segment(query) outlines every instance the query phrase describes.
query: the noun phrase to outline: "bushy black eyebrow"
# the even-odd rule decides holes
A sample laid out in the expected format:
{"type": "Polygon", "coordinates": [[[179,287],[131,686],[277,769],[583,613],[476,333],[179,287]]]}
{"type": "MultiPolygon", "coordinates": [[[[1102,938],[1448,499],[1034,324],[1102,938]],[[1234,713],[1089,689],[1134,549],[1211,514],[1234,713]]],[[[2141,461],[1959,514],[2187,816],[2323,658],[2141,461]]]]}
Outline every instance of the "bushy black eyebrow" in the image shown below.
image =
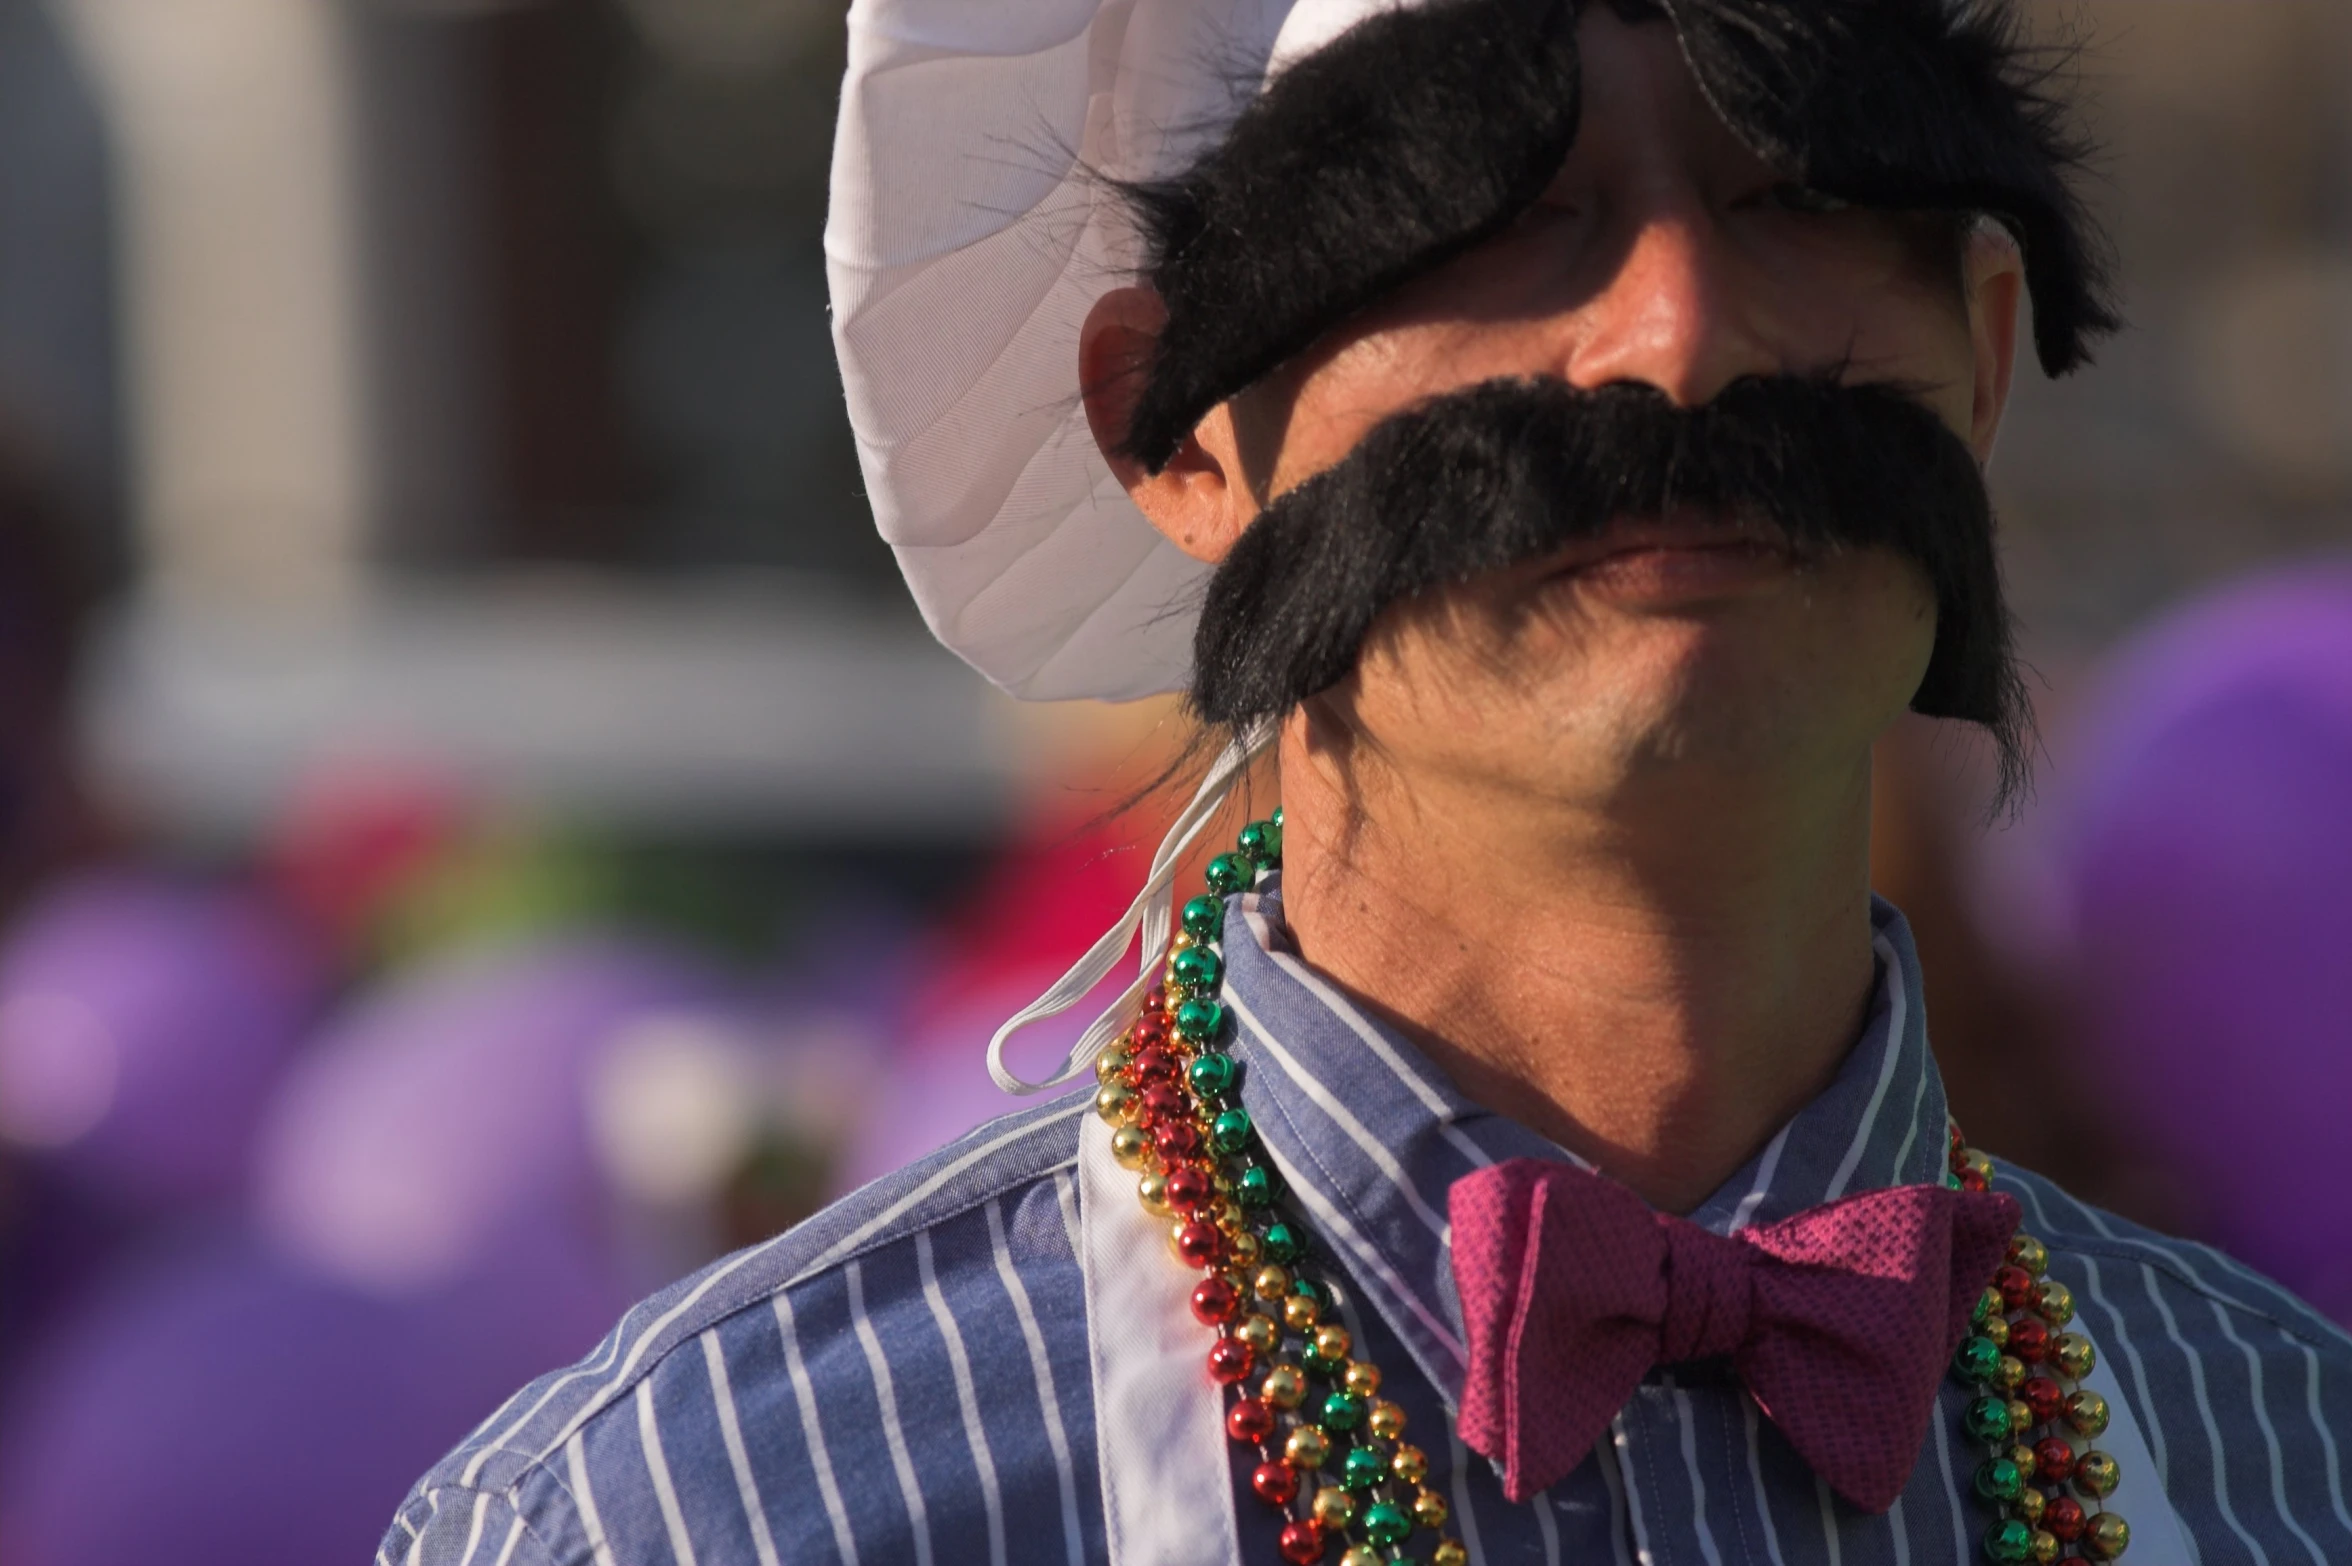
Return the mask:
{"type": "MultiPolygon", "coordinates": [[[[1439,0],[1375,15],[1282,73],[1248,104],[1220,143],[1175,178],[1121,186],[1143,240],[1144,274],[1167,308],[1120,446],[1125,454],[1157,471],[1209,410],[1277,368],[1355,312],[1503,230],[1542,195],[1576,140],[1582,98],[1574,0],[1439,0]]],[[[2034,306],[2037,351],[2047,373],[2061,375],[2088,361],[2092,341],[2121,324],[2110,300],[2105,244],[2070,183],[2088,153],[2005,0],[1607,0],[1621,15],[1671,22],[1703,91],[1726,125],[1770,166],[1808,187],[1865,207],[1992,214],[2020,240],[2034,306]]]]}

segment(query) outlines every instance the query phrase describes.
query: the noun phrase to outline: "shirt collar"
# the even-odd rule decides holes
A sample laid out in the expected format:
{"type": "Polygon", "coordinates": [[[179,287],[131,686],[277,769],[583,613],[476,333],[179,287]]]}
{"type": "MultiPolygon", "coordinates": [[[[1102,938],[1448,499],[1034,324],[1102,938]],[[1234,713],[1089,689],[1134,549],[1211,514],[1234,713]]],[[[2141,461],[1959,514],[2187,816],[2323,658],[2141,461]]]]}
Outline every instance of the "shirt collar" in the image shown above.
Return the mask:
{"type": "MultiPolygon", "coordinates": [[[[1448,1248],[1447,1193],[1456,1178],[1516,1156],[1572,1162],[1569,1154],[1528,1128],[1472,1103],[1410,1041],[1360,1008],[1298,958],[1280,918],[1279,882],[1239,899],[1227,914],[1225,999],[1234,1019],[1233,1053],[1245,1065],[1241,1095],[1301,1211],[1450,1404],[1456,1403],[1464,1372],[1464,1348],[1448,1248]]],[[[1692,1220],[1718,1233],[1777,1220],[1859,1190],[1939,1180],[1946,1161],[1946,1099],[1928,1046],[1917,956],[1906,922],[1892,905],[1873,899],[1876,988],[1863,1033],[1832,1083],[1692,1215],[1692,1220]]]]}

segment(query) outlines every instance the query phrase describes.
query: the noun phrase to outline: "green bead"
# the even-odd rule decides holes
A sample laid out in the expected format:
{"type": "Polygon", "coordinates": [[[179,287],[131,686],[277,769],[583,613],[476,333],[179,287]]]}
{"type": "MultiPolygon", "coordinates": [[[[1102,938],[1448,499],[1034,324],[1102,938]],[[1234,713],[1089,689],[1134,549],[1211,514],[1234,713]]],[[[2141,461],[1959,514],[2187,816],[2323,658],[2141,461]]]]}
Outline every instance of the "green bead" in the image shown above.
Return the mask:
{"type": "Polygon", "coordinates": [[[1359,1492],[1373,1488],[1388,1476],[1388,1464],[1369,1446],[1357,1445],[1348,1452],[1341,1471],[1341,1485],[1348,1490],[1359,1492]]]}
{"type": "Polygon", "coordinates": [[[1203,895],[1192,899],[1185,904],[1181,913],[1181,927],[1197,941],[1217,940],[1222,934],[1226,907],[1219,897],[1203,895]]]}
{"type": "Polygon", "coordinates": [[[1242,1172],[1235,1184],[1236,1197],[1242,1207],[1253,1210],[1264,1208],[1272,1204],[1278,1195],[1278,1184],[1271,1170],[1264,1166],[1254,1164],[1242,1172]]]}
{"type": "Polygon", "coordinates": [[[1989,1337],[1973,1335],[1963,1340],[1956,1351],[1952,1363],[1954,1377],[1967,1384],[1980,1385],[1989,1382],[2000,1357],[2000,1349],[1989,1337]]]}
{"type": "Polygon", "coordinates": [[[1222,895],[1229,895],[1247,890],[1254,882],[1255,870],[1247,859],[1234,854],[1216,856],[1206,868],[1204,879],[1212,892],[1222,895]]]}
{"type": "Polygon", "coordinates": [[[1188,1076],[1195,1093],[1205,1098],[1211,1098],[1224,1094],[1233,1084],[1237,1070],[1232,1057],[1223,1053],[1209,1052],[1198,1055],[1188,1067],[1188,1076]]]}
{"type": "Polygon", "coordinates": [[[1284,809],[1277,805],[1271,816],[1271,822],[1277,829],[1281,828],[1284,822],[1284,809]]]}
{"type": "Polygon", "coordinates": [[[1212,990],[1222,977],[1223,966],[1221,956],[1211,947],[1196,945],[1175,954],[1170,963],[1170,975],[1177,985],[1194,990],[1212,990]]]}
{"type": "Polygon", "coordinates": [[[2021,1520],[2012,1518],[1995,1525],[1984,1536],[1983,1549],[1987,1558],[2004,1566],[2018,1566],[2031,1558],[2033,1530],[2021,1520]]]}
{"type": "Polygon", "coordinates": [[[1978,1493],[1987,1500],[2004,1503],[2014,1501],[2023,1486],[2023,1474],[2016,1462],[2005,1456],[1983,1462],[1975,1471],[1974,1484],[1978,1493]]]}
{"type": "Polygon", "coordinates": [[[1377,1547],[1387,1548],[1401,1542],[1410,1534],[1412,1524],[1402,1508],[1390,1502],[1377,1502],[1364,1511],[1361,1522],[1365,1537],[1377,1547]]]}
{"type": "Polygon", "coordinates": [[[1327,1289],[1308,1278],[1302,1276],[1293,1278],[1290,1293],[1312,1301],[1319,1307],[1328,1308],[1332,1302],[1327,1289]]]}
{"type": "Polygon", "coordinates": [[[1269,820],[1250,824],[1241,830],[1238,840],[1238,849],[1262,866],[1272,867],[1280,864],[1282,834],[1280,826],[1269,820]]]}
{"type": "Polygon", "coordinates": [[[1335,1379],[1345,1371],[1347,1362],[1344,1358],[1327,1358],[1310,1349],[1302,1355],[1302,1364],[1310,1375],[1322,1380],[1329,1381],[1335,1379]]]}
{"type": "Polygon", "coordinates": [[[1252,1132],[1252,1121],[1246,1110],[1235,1107],[1226,1110],[1215,1117],[1210,1130],[1210,1143],[1218,1153],[1228,1155],[1239,1152],[1248,1145],[1252,1132]]]}
{"type": "Polygon", "coordinates": [[[1972,1401],[1964,1412],[1963,1425],[1972,1438],[1988,1444],[2001,1444],[2008,1440],[2013,1432],[2006,1399],[1987,1396],[1972,1401]]]}
{"type": "Polygon", "coordinates": [[[1222,1027],[1224,1019],[1224,1008],[1215,1000],[1189,999],[1177,1007],[1174,1020],[1177,1032],[1187,1040],[1201,1042],[1213,1039],[1222,1027]]]}
{"type": "Polygon", "coordinates": [[[1362,1423],[1366,1412],[1365,1401],[1345,1392],[1334,1392],[1325,1399],[1321,1408],[1321,1423],[1327,1431],[1343,1433],[1353,1431],[1362,1423]]]}
{"type": "Polygon", "coordinates": [[[1285,1222],[1277,1221],[1269,1226],[1262,1238],[1262,1250],[1267,1259],[1279,1265],[1287,1266],[1297,1261],[1305,1252],[1304,1240],[1293,1227],[1285,1222]]]}

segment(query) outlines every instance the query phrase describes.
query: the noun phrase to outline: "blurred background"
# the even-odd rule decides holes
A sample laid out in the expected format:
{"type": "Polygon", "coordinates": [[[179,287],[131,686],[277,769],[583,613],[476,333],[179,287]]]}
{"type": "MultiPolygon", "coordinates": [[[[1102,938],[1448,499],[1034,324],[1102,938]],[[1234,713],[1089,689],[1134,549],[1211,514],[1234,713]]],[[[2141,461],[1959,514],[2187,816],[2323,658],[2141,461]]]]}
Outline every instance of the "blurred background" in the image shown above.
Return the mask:
{"type": "MultiPolygon", "coordinates": [[[[365,1560],[406,1483],[521,1380],[584,1352],[631,1299],[1000,1112],[979,1046],[1125,904],[1157,812],[1116,813],[1183,741],[1168,707],[1022,711],[929,642],[865,516],[827,334],[819,231],[843,28],[829,0],[0,0],[0,1566],[365,1560]]],[[[2079,68],[2135,328],[2075,383],[2023,385],[1995,472],[2044,739],[2033,797],[1996,818],[1987,756],[1964,734],[1906,724],[1882,754],[1876,864],[1921,936],[1934,1034],[1970,1136],[2130,1215],[2209,1238],[2352,1321],[2352,1199],[2332,1170],[2352,1085],[2352,70],[2352,11],[2336,0],[2093,0],[2027,7],[2048,34],[2092,44],[2079,68]]]]}

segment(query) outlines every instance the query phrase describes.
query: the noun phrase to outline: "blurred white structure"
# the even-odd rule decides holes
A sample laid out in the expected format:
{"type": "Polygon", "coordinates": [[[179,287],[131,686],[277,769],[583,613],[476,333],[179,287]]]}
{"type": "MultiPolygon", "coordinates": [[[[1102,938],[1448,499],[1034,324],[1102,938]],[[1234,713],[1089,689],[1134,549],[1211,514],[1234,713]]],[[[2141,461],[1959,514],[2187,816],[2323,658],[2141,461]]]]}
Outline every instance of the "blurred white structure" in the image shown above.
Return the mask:
{"type": "Polygon", "coordinates": [[[479,367],[464,362],[468,309],[461,242],[403,207],[465,212],[451,193],[470,173],[463,127],[370,107],[365,9],[333,0],[48,0],[83,56],[117,143],[123,233],[120,277],[138,586],[94,662],[89,724],[100,777],[160,826],[217,837],[255,831],[310,768],[380,756],[445,769],[509,801],[656,827],[800,832],[965,832],[990,817],[1008,775],[983,686],[913,624],[856,616],[808,591],[663,587],[622,575],[562,583],[467,573],[462,588],[388,576],[376,560],[388,517],[447,526],[483,503],[479,367]]]}

